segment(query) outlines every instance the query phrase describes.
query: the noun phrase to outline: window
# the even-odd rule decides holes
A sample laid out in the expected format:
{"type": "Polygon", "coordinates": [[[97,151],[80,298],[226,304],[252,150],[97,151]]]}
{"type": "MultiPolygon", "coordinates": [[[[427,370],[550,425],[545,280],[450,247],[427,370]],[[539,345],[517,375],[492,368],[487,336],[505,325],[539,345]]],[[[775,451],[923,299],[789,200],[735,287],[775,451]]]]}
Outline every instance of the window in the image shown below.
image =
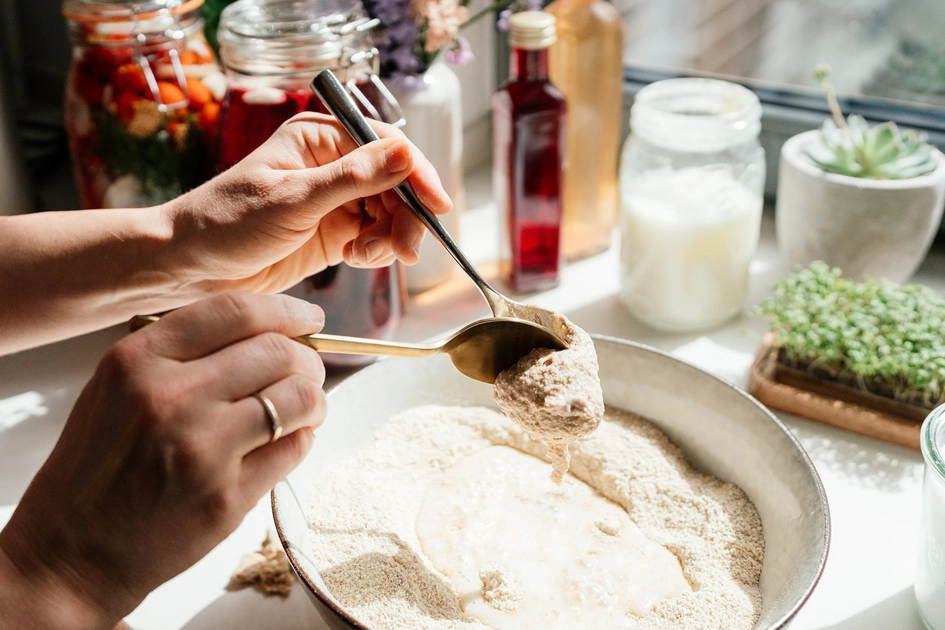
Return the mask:
{"type": "Polygon", "coordinates": [[[651,81],[678,75],[707,75],[740,82],[755,90],[765,107],[763,139],[769,154],[769,192],[773,192],[776,158],[781,142],[794,133],[820,125],[828,109],[812,72],[818,63],[828,63],[845,113],[860,113],[874,122],[887,119],[928,132],[931,141],[945,149],[945,0],[612,0],[628,25],[624,60],[630,92],[651,81]]]}

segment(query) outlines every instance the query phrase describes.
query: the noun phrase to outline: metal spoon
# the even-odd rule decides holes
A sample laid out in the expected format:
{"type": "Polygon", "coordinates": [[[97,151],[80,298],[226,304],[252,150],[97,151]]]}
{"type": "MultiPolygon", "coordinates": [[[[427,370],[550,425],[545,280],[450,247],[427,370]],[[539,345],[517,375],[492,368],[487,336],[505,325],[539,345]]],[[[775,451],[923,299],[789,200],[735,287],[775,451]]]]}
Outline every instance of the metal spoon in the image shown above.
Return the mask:
{"type": "MultiPolygon", "coordinates": [[[[394,189],[441,243],[468,276],[472,279],[487,301],[495,317],[509,318],[533,322],[547,329],[555,341],[554,348],[563,349],[568,347],[567,339],[568,329],[563,320],[552,311],[518,303],[500,294],[485,281],[459,248],[437,218],[419,199],[409,183],[405,182],[394,189]]],[[[320,71],[312,82],[312,89],[358,144],[362,146],[379,138],[330,69],[320,71]]]]}
{"type": "Polygon", "coordinates": [[[498,374],[511,367],[535,348],[546,347],[556,340],[546,329],[534,323],[510,318],[490,318],[473,322],[442,341],[431,344],[413,344],[322,334],[303,335],[294,339],[319,351],[327,352],[423,358],[443,353],[448,355],[455,368],[464,375],[484,383],[493,384],[498,374]]]}
{"type": "MultiPolygon", "coordinates": [[[[423,358],[445,353],[459,372],[478,381],[493,384],[498,374],[512,366],[534,349],[544,347],[556,349],[557,338],[542,327],[531,322],[508,318],[488,318],[471,323],[442,341],[430,344],[414,344],[326,334],[313,334],[298,336],[293,339],[320,352],[423,358]]],[[[135,331],[160,319],[160,315],[136,315],[129,322],[130,331],[135,331]]]]}

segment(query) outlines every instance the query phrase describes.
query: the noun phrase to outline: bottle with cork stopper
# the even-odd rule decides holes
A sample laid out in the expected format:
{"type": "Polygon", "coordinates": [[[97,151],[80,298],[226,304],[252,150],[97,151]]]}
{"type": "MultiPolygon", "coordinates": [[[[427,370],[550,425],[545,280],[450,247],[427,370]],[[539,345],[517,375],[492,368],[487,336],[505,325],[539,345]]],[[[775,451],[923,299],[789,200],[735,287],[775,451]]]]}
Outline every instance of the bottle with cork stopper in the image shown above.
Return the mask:
{"type": "Polygon", "coordinates": [[[494,130],[493,195],[500,212],[503,274],[511,289],[517,292],[532,292],[552,288],[558,284],[561,263],[562,187],[565,154],[566,108],[564,96],[550,81],[548,72],[549,48],[556,40],[556,19],[543,11],[525,11],[513,14],[510,20],[509,40],[511,51],[510,79],[494,93],[492,100],[494,130]]]}

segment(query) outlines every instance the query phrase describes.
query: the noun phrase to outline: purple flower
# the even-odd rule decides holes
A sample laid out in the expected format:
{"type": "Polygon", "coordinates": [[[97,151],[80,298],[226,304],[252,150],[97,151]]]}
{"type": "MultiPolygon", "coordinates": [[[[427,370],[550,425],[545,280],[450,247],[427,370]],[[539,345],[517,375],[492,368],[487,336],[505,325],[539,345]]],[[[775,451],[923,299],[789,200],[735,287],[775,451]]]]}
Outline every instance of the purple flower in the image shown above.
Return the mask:
{"type": "Polygon", "coordinates": [[[504,31],[509,31],[509,20],[513,12],[526,10],[531,11],[540,11],[543,7],[543,0],[514,0],[509,4],[510,8],[504,10],[499,13],[499,17],[496,24],[498,29],[504,31]]]}
{"type": "Polygon", "coordinates": [[[510,27],[509,20],[513,12],[509,8],[500,12],[498,19],[496,23],[497,28],[502,31],[508,31],[510,27]]]}
{"type": "Polygon", "coordinates": [[[468,41],[464,37],[458,38],[455,46],[445,52],[444,56],[447,62],[454,65],[465,65],[474,61],[474,55],[468,41]]]}

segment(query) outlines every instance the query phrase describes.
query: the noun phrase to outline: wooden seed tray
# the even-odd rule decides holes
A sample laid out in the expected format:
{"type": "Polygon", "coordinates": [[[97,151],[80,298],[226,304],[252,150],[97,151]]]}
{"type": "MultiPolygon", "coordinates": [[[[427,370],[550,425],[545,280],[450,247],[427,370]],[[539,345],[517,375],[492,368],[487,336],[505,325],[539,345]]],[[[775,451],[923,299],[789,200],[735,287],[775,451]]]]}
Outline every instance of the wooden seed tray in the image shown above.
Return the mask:
{"type": "Polygon", "coordinates": [[[798,416],[916,450],[920,449],[920,427],[929,410],[861,391],[844,385],[816,378],[798,370],[787,368],[776,363],[778,353],[771,333],[765,336],[750,371],[748,391],[765,405],[798,416]]]}

